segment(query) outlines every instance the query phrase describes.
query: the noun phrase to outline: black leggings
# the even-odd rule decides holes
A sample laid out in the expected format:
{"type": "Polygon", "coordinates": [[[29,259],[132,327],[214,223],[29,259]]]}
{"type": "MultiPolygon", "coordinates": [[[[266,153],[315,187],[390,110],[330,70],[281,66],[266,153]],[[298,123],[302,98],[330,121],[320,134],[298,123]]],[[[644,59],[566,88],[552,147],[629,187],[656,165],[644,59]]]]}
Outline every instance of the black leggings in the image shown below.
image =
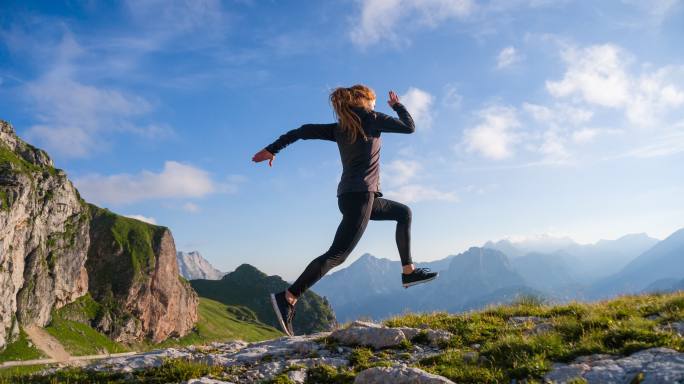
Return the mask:
{"type": "Polygon", "coordinates": [[[311,262],[300,276],[288,289],[297,298],[313,285],[331,269],[343,263],[359,241],[366,227],[369,220],[392,220],[397,222],[395,237],[401,260],[403,266],[411,264],[410,243],[411,209],[407,206],[394,201],[378,197],[372,192],[349,192],[338,196],[338,206],[343,215],[342,221],[339,225],[332,244],[328,251],[311,262]]]}

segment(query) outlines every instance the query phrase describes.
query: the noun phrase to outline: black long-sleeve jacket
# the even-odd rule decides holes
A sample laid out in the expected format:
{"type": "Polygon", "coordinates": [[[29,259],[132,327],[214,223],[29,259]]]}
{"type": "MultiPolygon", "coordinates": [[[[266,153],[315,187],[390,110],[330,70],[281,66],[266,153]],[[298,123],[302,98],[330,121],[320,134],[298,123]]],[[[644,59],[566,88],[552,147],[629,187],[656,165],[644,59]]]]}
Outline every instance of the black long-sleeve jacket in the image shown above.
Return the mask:
{"type": "Polygon", "coordinates": [[[337,142],[343,168],[343,172],[337,190],[338,196],[346,192],[365,191],[376,192],[377,195],[382,196],[380,189],[380,166],[381,132],[411,133],[415,131],[414,121],[409,113],[401,103],[395,103],[392,108],[397,112],[399,119],[374,111],[361,108],[353,108],[354,112],[360,117],[363,129],[368,138],[367,142],[359,135],[354,143],[349,143],[349,139],[337,123],[325,124],[305,124],[282,135],[274,142],[264,148],[274,155],[290,144],[300,139],[317,139],[333,141],[337,142]]]}

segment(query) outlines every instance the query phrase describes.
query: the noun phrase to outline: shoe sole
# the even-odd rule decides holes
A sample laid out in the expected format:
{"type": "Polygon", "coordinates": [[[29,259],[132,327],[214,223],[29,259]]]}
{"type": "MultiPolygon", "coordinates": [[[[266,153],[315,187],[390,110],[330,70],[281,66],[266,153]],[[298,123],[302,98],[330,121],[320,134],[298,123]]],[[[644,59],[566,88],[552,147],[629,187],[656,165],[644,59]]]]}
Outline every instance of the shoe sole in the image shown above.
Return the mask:
{"type": "Polygon", "coordinates": [[[275,299],[275,294],[271,293],[270,296],[272,306],[276,315],[276,317],[278,321],[281,328],[287,336],[292,336],[288,331],[279,309],[276,298],[275,299]]]}
{"type": "Polygon", "coordinates": [[[437,274],[431,278],[418,281],[409,283],[402,284],[404,288],[408,288],[412,286],[418,285],[420,284],[429,282],[437,278],[439,275],[437,274]]]}

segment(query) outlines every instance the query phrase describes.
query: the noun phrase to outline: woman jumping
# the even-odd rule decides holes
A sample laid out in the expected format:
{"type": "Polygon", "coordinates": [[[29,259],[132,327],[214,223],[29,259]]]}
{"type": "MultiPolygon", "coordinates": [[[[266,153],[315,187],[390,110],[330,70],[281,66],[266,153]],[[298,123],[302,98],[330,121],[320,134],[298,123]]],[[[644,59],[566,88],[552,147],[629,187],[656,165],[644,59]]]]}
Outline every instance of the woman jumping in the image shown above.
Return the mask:
{"type": "Polygon", "coordinates": [[[381,132],[411,133],[415,131],[413,119],[394,92],[390,90],[388,103],[393,110],[397,112],[399,119],[374,111],[376,96],[372,89],[364,85],[355,85],[349,88],[338,87],[330,94],[330,101],[338,119],[338,123],[324,124],[305,124],[280,136],[277,140],[254,155],[252,161],[257,162],[269,160],[269,167],[278,152],[299,139],[319,139],[337,142],[344,170],[337,188],[338,206],[343,216],[329,250],[312,261],[294,283],[284,291],[271,295],[271,301],[280,326],[287,335],[293,336],[292,321],[295,314],[295,304],[300,296],[326,274],[330,269],[343,263],[361,238],[369,220],[391,220],[397,222],[395,237],[403,269],[401,276],[402,283],[405,288],[435,279],[438,274],[426,268],[415,268],[411,258],[410,242],[411,211],[408,206],[382,197],[380,190],[380,164],[381,132]]]}

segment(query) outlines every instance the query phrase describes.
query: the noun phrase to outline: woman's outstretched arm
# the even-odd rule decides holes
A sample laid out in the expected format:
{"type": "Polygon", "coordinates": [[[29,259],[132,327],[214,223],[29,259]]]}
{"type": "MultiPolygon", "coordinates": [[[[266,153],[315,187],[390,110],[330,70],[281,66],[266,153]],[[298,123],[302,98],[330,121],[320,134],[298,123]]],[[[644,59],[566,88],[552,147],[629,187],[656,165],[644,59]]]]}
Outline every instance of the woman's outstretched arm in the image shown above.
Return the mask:
{"type": "Polygon", "coordinates": [[[399,119],[387,115],[376,111],[377,120],[379,123],[381,133],[382,132],[407,133],[411,133],[415,132],[415,125],[411,116],[405,107],[400,102],[398,97],[394,91],[390,91],[388,103],[393,110],[398,113],[399,119]]]}
{"type": "Polygon", "coordinates": [[[331,123],[329,124],[305,124],[298,128],[289,131],[281,136],[275,141],[267,146],[256,154],[254,156],[252,160],[256,162],[267,160],[269,160],[269,166],[271,166],[275,154],[287,146],[300,139],[306,140],[315,139],[335,141],[334,132],[335,123],[331,123]]]}

